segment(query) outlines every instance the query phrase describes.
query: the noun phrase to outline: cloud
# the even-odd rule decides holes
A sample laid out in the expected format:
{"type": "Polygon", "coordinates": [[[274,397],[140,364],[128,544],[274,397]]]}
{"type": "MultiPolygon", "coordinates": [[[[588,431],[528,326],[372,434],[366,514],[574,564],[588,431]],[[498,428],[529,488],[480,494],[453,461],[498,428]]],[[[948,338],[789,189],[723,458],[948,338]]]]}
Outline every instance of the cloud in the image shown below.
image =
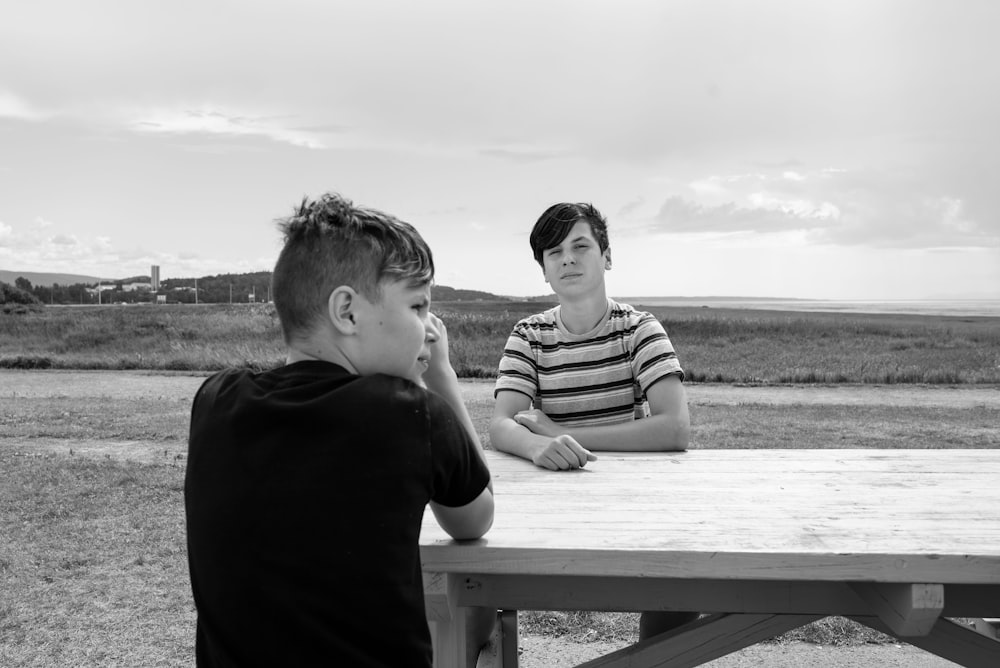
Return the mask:
{"type": "Polygon", "coordinates": [[[41,121],[45,120],[51,116],[49,113],[38,109],[20,97],[9,91],[4,89],[0,89],[0,118],[5,118],[26,121],[41,121]]]}
{"type": "Polygon", "coordinates": [[[994,230],[967,215],[965,203],[960,199],[948,196],[914,198],[897,202],[877,202],[883,205],[876,208],[855,210],[844,216],[840,226],[827,230],[826,241],[842,245],[864,245],[882,248],[917,248],[928,249],[953,247],[962,248],[1000,248],[1000,231],[994,230]]]}
{"type": "Polygon", "coordinates": [[[645,200],[642,196],[632,200],[623,205],[617,212],[617,217],[622,218],[629,218],[638,213],[645,204],[645,200]]]}
{"type": "Polygon", "coordinates": [[[284,117],[248,115],[229,113],[210,108],[189,109],[162,109],[143,113],[130,121],[129,125],[133,130],[141,132],[183,135],[200,134],[240,137],[260,137],[309,149],[322,149],[327,147],[321,135],[330,133],[333,126],[325,126],[321,129],[307,126],[297,127],[286,127],[283,123],[284,117]]]}
{"type": "Polygon", "coordinates": [[[769,234],[794,230],[806,231],[812,243],[882,248],[1000,247],[1000,223],[977,215],[966,199],[953,194],[928,194],[943,187],[930,176],[922,174],[897,174],[889,171],[855,170],[833,167],[811,170],[800,166],[797,170],[779,169],[759,173],[710,176],[695,180],[666,197],[649,222],[654,230],[672,233],[706,233],[727,234],[738,232],[769,234]]]}
{"type": "Polygon", "coordinates": [[[835,207],[816,206],[804,201],[788,201],[763,195],[746,207],[733,202],[709,206],[676,196],[669,197],[665,200],[652,221],[658,231],[678,233],[695,233],[714,232],[721,233],[744,232],[772,233],[825,227],[836,214],[835,207]]]}
{"type": "Polygon", "coordinates": [[[569,156],[569,152],[564,150],[554,149],[541,149],[529,147],[496,147],[492,148],[483,148],[479,150],[480,155],[511,161],[517,163],[531,163],[564,158],[569,156]]]}
{"type": "Polygon", "coordinates": [[[781,197],[765,192],[757,192],[749,195],[748,199],[753,208],[780,212],[801,219],[836,219],[840,217],[840,211],[836,206],[828,202],[815,203],[807,199],[781,197]]]}
{"type": "Polygon", "coordinates": [[[147,274],[151,264],[159,264],[171,276],[191,277],[217,273],[258,271],[273,266],[274,258],[242,259],[236,262],[214,258],[208,258],[196,253],[156,253],[143,248],[119,249],[110,236],[83,238],[70,234],[43,235],[35,228],[23,233],[18,231],[12,226],[0,221],[0,267],[16,266],[18,270],[79,274],[116,278],[147,274]]]}

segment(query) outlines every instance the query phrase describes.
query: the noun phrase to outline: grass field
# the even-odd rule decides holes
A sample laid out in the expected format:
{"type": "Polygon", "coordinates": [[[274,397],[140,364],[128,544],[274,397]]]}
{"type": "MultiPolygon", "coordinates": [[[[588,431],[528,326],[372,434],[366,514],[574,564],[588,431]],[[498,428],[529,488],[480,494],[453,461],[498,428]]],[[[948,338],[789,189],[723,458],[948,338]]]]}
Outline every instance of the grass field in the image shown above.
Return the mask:
{"type": "MultiPolygon", "coordinates": [[[[183,517],[184,452],[191,398],[204,372],[230,365],[264,368],[282,360],[280,334],[273,310],[267,305],[163,307],[67,307],[0,316],[0,620],[0,666],[192,666],[195,612],[189,590],[183,517]],[[83,376],[43,369],[139,369],[197,371],[194,375],[95,373],[83,376]],[[93,443],[116,444],[115,455],[94,455],[93,443]],[[144,458],[129,457],[129,448],[144,449],[144,458]]],[[[937,401],[963,388],[992,392],[1000,381],[1000,319],[983,317],[883,316],[654,307],[680,353],[690,384],[693,446],[724,448],[915,447],[980,448],[1000,445],[1000,406],[993,402],[937,401]],[[871,385],[867,398],[890,386],[932,398],[924,402],[822,399],[830,382],[848,397],[871,385]],[[759,392],[728,403],[699,399],[698,388],[748,383],[759,392]],[[791,382],[799,399],[777,403],[761,400],[761,392],[791,382]]],[[[435,307],[448,325],[454,365],[464,378],[490,378],[513,322],[539,308],[539,304],[443,303],[435,307]]],[[[635,638],[636,615],[537,611],[522,614],[524,631],[589,640],[635,638]]],[[[832,617],[784,637],[828,644],[882,642],[887,639],[841,619],[832,617]]],[[[468,382],[470,411],[485,443],[492,403],[487,382],[468,382]]]]}
{"type": "MultiPolygon", "coordinates": [[[[0,370],[0,504],[4,509],[0,522],[0,666],[110,665],[187,666],[192,664],[194,616],[187,571],[183,509],[184,451],[191,397],[203,375],[173,375],[0,370]],[[91,445],[118,444],[114,454],[96,454],[91,445]]],[[[752,399],[766,388],[746,388],[730,401],[715,400],[703,392],[719,385],[690,386],[694,442],[700,447],[828,447],[839,442],[848,447],[995,447],[1000,441],[1000,401],[953,401],[957,388],[929,387],[906,389],[927,401],[853,401],[859,389],[840,385],[829,399],[830,388],[787,388],[799,398],[781,402],[752,399]]],[[[628,614],[537,611],[522,613],[522,629],[528,633],[565,636],[576,640],[635,639],[637,616],[628,614]]],[[[830,618],[783,637],[828,645],[884,641],[888,639],[840,618],[830,618]]],[[[489,383],[469,381],[464,385],[473,418],[484,439],[491,408],[489,383]]],[[[967,388],[978,397],[994,390],[967,388]]]]}
{"type": "MultiPolygon", "coordinates": [[[[981,316],[884,315],[670,307],[649,308],[663,322],[690,380],[700,382],[743,383],[875,383],[1000,384],[1000,318],[981,316]]],[[[268,368],[284,359],[278,320],[271,305],[212,305],[47,307],[39,311],[0,317],[0,368],[215,370],[230,366],[268,368]]],[[[528,302],[440,302],[434,307],[448,326],[452,361],[460,377],[493,378],[502,348],[516,320],[547,305],[528,302]]]]}

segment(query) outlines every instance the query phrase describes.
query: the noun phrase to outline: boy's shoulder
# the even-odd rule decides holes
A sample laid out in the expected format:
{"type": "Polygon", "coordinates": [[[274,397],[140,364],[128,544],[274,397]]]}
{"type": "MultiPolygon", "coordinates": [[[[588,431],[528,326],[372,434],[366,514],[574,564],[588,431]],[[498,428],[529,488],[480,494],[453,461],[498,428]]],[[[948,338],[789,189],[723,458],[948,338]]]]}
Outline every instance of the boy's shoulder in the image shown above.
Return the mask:
{"type": "Polygon", "coordinates": [[[646,318],[654,317],[651,313],[636,308],[630,304],[609,299],[610,311],[610,318],[615,319],[615,318],[630,321],[637,321],[646,318]]]}
{"type": "Polygon", "coordinates": [[[526,328],[533,329],[551,327],[556,326],[558,306],[554,306],[544,311],[527,316],[522,318],[515,324],[515,328],[526,328]]]}
{"type": "Polygon", "coordinates": [[[410,380],[381,373],[361,376],[349,372],[339,365],[319,360],[292,363],[262,371],[256,371],[244,368],[233,368],[220,371],[207,378],[198,391],[198,398],[204,400],[224,392],[232,398],[252,396],[259,398],[266,396],[278,401],[288,400],[296,402],[316,400],[325,395],[362,396],[372,402],[387,402],[397,406],[408,404],[426,405],[430,393],[424,388],[410,380]]]}

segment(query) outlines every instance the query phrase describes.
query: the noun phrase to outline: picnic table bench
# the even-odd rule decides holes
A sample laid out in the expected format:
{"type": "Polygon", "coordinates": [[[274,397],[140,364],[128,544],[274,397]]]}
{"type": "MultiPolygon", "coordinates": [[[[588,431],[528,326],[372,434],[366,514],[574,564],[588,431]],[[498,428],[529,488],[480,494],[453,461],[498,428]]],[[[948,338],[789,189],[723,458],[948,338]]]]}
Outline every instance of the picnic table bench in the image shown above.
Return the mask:
{"type": "Polygon", "coordinates": [[[952,618],[1000,618],[1000,450],[885,450],[833,449],[829,450],[694,450],[682,453],[600,454],[600,459],[579,471],[550,472],[514,456],[486,452],[494,479],[496,514],[494,526],[484,539],[468,542],[451,541],[428,512],[420,535],[427,609],[435,646],[436,668],[465,668],[464,608],[482,607],[501,612],[491,658],[503,666],[517,666],[516,610],[695,610],[705,613],[698,621],[584,664],[588,667],[695,666],[830,615],[845,616],[965,666],[1000,667],[1000,640],[952,618]]]}

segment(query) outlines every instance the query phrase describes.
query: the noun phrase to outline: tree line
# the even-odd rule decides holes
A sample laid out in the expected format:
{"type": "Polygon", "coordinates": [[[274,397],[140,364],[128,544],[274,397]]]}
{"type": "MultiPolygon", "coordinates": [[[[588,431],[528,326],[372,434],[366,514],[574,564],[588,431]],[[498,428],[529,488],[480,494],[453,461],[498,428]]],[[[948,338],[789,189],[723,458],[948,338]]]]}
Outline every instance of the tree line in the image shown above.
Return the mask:
{"type": "MultiPolygon", "coordinates": [[[[158,291],[151,290],[151,279],[147,276],[130,277],[112,282],[102,282],[100,293],[96,291],[98,283],[78,283],[70,285],[33,285],[25,277],[18,277],[13,285],[0,282],[0,303],[69,305],[73,304],[156,303],[161,300],[170,303],[258,303],[271,301],[271,271],[263,271],[241,274],[223,274],[194,278],[162,279],[158,291]],[[125,287],[137,283],[146,283],[150,287],[134,289],[125,287]]],[[[493,301],[508,299],[486,292],[434,285],[432,289],[432,298],[437,301],[493,301]]]]}

